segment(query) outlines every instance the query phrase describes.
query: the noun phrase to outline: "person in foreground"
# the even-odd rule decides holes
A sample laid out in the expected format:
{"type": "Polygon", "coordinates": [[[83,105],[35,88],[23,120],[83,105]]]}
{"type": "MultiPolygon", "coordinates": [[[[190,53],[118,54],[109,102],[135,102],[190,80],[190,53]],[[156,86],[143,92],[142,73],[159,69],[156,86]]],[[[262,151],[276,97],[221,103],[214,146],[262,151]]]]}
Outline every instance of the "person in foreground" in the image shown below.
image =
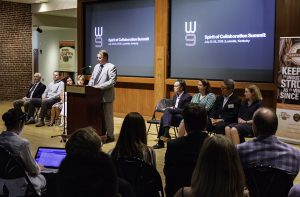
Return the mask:
{"type": "Polygon", "coordinates": [[[254,166],[262,165],[267,166],[271,166],[274,168],[282,170],[294,175],[296,177],[299,171],[300,163],[300,152],[295,148],[281,141],[275,136],[278,126],[278,119],[274,111],[268,108],[260,108],[254,113],[253,120],[253,131],[256,138],[250,141],[245,142],[237,145],[237,149],[239,153],[242,164],[244,169],[254,166]]]}
{"type": "Polygon", "coordinates": [[[114,84],[115,85],[116,84],[117,76],[117,70],[115,65],[111,63],[108,62],[108,55],[107,51],[103,50],[100,50],[97,55],[98,63],[94,68],[93,72],[89,81],[88,86],[92,86],[92,87],[101,89],[103,91],[103,95],[102,99],[104,116],[107,138],[106,143],[113,142],[114,140],[114,131],[113,108],[113,102],[115,98],[114,84]]]}
{"type": "Polygon", "coordinates": [[[156,158],[155,153],[152,147],[147,146],[147,138],[145,121],[143,117],[137,112],[132,112],[127,114],[124,120],[121,128],[119,137],[115,147],[110,153],[113,160],[117,160],[121,157],[134,157],[139,158],[151,164],[156,168],[156,158]]]}
{"type": "Polygon", "coordinates": [[[159,139],[157,144],[152,147],[155,149],[164,148],[164,143],[172,138],[169,133],[170,126],[175,126],[176,124],[178,127],[182,119],[182,112],[184,107],[191,101],[192,97],[191,95],[186,92],[186,84],[184,80],[182,80],[178,79],[174,84],[174,92],[175,94],[172,100],[172,106],[165,109],[162,118],[161,116],[160,126],[158,134],[159,139]]]}
{"type": "Polygon", "coordinates": [[[177,191],[174,197],[242,197],[244,189],[245,181],[243,169],[241,165],[238,153],[234,145],[227,139],[221,135],[215,135],[215,136],[207,138],[204,142],[199,155],[196,166],[193,172],[193,175],[191,181],[191,187],[183,187],[177,191]]]}
{"type": "Polygon", "coordinates": [[[244,137],[251,136],[253,136],[252,123],[252,118],[254,113],[258,108],[262,107],[262,98],[263,100],[261,93],[259,89],[256,85],[252,84],[245,88],[245,99],[242,103],[239,110],[238,117],[238,123],[232,123],[225,127],[225,134],[227,138],[231,140],[234,144],[239,144],[242,139],[244,143],[244,137]]]}
{"type": "MultiPolygon", "coordinates": [[[[209,112],[213,106],[214,103],[216,99],[216,95],[211,92],[211,87],[209,81],[205,79],[200,79],[198,82],[198,87],[199,93],[193,95],[191,102],[192,103],[196,103],[204,106],[208,113],[209,115],[209,112]]],[[[182,120],[179,126],[178,131],[178,137],[181,137],[187,134],[184,125],[184,121],[182,120]]]]}
{"type": "Polygon", "coordinates": [[[101,139],[93,129],[89,127],[79,129],[70,137],[66,144],[67,157],[61,163],[57,177],[57,188],[58,196],[70,196],[74,197],[78,196],[91,196],[116,197],[118,188],[117,185],[117,176],[112,162],[106,153],[101,152],[101,148],[102,144],[101,139]]]}
{"type": "Polygon", "coordinates": [[[207,123],[207,110],[202,106],[197,105],[199,104],[189,103],[183,110],[183,117],[185,125],[185,128],[188,134],[180,138],[168,141],[167,145],[167,149],[165,155],[165,160],[164,171],[166,184],[165,188],[165,192],[167,197],[173,197],[173,196],[179,188],[186,186],[190,186],[192,174],[195,167],[199,152],[201,150],[203,142],[208,136],[207,132],[204,131],[206,127],[207,123]]]}
{"type": "MultiPolygon", "coordinates": [[[[22,112],[19,108],[8,109],[10,110],[3,114],[2,118],[5,123],[7,130],[2,132],[0,135],[0,146],[4,147],[7,150],[18,159],[19,159],[24,166],[26,172],[28,176],[34,187],[39,194],[41,193],[41,189],[46,186],[46,181],[43,175],[40,174],[40,167],[35,161],[33,157],[30,149],[30,145],[28,140],[21,137],[20,136],[23,129],[26,117],[26,114],[22,112]]],[[[27,183],[25,179],[24,182],[17,181],[16,184],[17,189],[23,188],[27,188],[27,183]]]]}

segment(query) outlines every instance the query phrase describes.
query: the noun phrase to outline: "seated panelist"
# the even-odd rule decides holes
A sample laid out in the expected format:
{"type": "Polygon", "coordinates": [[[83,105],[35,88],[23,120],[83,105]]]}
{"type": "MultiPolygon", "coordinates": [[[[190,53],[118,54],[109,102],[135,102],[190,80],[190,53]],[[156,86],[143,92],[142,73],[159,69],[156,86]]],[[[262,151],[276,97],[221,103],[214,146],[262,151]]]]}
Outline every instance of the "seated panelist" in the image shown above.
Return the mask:
{"type": "Polygon", "coordinates": [[[233,123],[237,123],[238,115],[239,110],[241,101],[240,98],[234,95],[234,80],[230,79],[227,79],[222,83],[221,88],[222,95],[221,95],[217,97],[211,112],[209,115],[209,119],[207,129],[208,132],[214,132],[218,134],[225,134],[225,127],[229,124],[233,123]]]}
{"type": "Polygon", "coordinates": [[[21,99],[17,100],[16,99],[13,103],[14,108],[19,108],[20,110],[23,105],[24,107],[24,112],[28,113],[28,111],[29,101],[33,98],[41,98],[44,91],[45,91],[46,87],[41,81],[41,74],[39,73],[35,73],[33,77],[33,82],[30,86],[26,94],[26,96],[21,99]]]}
{"type": "MultiPolygon", "coordinates": [[[[211,92],[211,87],[209,81],[205,79],[200,79],[198,82],[198,87],[199,93],[193,95],[191,102],[191,103],[195,103],[203,106],[206,110],[209,114],[209,112],[213,106],[214,103],[216,99],[216,95],[211,92]]],[[[179,126],[178,132],[178,136],[181,137],[187,134],[185,129],[184,122],[183,120],[182,120],[179,126]]]]}
{"type": "Polygon", "coordinates": [[[53,104],[57,103],[60,99],[60,95],[64,90],[64,82],[61,81],[61,75],[59,71],[54,71],[53,74],[53,82],[50,83],[47,87],[42,96],[42,99],[31,99],[29,103],[29,108],[28,112],[29,120],[25,123],[28,124],[34,124],[35,122],[34,117],[35,109],[40,107],[40,115],[39,113],[40,120],[36,126],[36,127],[40,127],[45,125],[44,119],[47,113],[47,110],[51,108],[53,104]]]}
{"type": "Polygon", "coordinates": [[[161,119],[159,131],[158,136],[159,140],[157,144],[152,147],[155,149],[164,148],[164,142],[169,141],[167,140],[171,139],[169,132],[170,127],[174,125],[179,125],[182,119],[182,112],[185,106],[191,101],[192,97],[191,95],[186,92],[186,84],[184,80],[177,80],[174,84],[174,92],[175,94],[172,101],[172,106],[165,109],[163,115],[161,119]]]}

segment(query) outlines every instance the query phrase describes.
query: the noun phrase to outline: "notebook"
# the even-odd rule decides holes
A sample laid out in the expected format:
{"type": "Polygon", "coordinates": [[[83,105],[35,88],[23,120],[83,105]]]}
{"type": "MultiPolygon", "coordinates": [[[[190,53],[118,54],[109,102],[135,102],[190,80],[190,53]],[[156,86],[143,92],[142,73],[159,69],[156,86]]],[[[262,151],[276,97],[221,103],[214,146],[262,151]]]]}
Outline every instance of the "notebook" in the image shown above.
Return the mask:
{"type": "Polygon", "coordinates": [[[35,156],[35,161],[39,164],[45,167],[46,168],[42,170],[42,173],[56,173],[62,161],[65,157],[66,156],[66,152],[64,148],[50,147],[38,147],[38,149],[35,156]]]}

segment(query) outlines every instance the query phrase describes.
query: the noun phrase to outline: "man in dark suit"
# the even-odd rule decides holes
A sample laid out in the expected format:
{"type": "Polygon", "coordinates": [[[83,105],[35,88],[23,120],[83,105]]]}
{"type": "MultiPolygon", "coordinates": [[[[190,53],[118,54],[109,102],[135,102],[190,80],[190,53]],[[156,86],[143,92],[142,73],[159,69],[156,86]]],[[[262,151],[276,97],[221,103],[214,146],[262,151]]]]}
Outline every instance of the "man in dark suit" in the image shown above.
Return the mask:
{"type": "Polygon", "coordinates": [[[240,98],[234,95],[234,80],[230,79],[225,79],[227,80],[224,80],[221,86],[222,95],[221,95],[217,97],[211,112],[208,123],[207,131],[212,132],[214,132],[218,134],[225,134],[225,127],[231,123],[236,123],[238,118],[238,114],[241,102],[240,98]]]}
{"type": "Polygon", "coordinates": [[[167,145],[167,149],[165,155],[165,162],[164,171],[166,184],[165,191],[167,197],[172,197],[181,187],[190,186],[191,182],[191,177],[201,148],[204,141],[208,136],[207,132],[204,131],[206,127],[207,123],[207,113],[205,107],[199,105],[194,103],[190,103],[184,108],[183,112],[183,116],[185,128],[187,132],[187,136],[185,136],[172,140],[168,141],[167,145]]]}
{"type": "Polygon", "coordinates": [[[172,101],[172,105],[171,107],[167,107],[164,111],[164,113],[161,119],[159,131],[158,136],[159,140],[157,144],[152,147],[155,149],[164,148],[164,142],[165,142],[171,139],[169,132],[170,127],[173,126],[179,126],[180,122],[182,119],[182,112],[184,107],[191,101],[192,97],[192,96],[187,93],[186,90],[186,84],[184,80],[177,80],[174,84],[174,92],[175,94],[172,101]]]}
{"type": "Polygon", "coordinates": [[[44,91],[45,91],[46,87],[41,81],[41,74],[39,73],[35,73],[33,77],[33,82],[30,86],[27,92],[26,96],[21,99],[17,100],[16,99],[13,103],[14,108],[19,108],[20,110],[23,105],[24,107],[24,112],[28,113],[28,111],[29,101],[33,98],[41,98],[44,91]]]}

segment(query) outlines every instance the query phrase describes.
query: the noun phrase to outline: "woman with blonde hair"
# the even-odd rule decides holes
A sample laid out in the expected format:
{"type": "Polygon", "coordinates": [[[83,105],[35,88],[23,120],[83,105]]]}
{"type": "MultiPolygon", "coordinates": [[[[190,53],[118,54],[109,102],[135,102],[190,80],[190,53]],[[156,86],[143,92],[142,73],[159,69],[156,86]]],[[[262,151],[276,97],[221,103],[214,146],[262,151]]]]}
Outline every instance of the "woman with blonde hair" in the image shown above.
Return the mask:
{"type": "Polygon", "coordinates": [[[242,197],[244,192],[244,187],[245,181],[244,174],[239,157],[238,153],[234,145],[227,139],[221,135],[216,135],[206,139],[200,151],[196,166],[194,170],[191,182],[191,187],[185,187],[178,190],[174,197],[242,197]]]}
{"type": "Polygon", "coordinates": [[[244,137],[250,136],[253,135],[252,124],[252,118],[254,113],[258,108],[262,107],[262,101],[263,99],[261,93],[259,89],[256,85],[252,84],[245,88],[245,99],[242,103],[239,110],[238,119],[238,123],[232,123],[225,127],[225,134],[227,138],[231,140],[234,144],[238,144],[243,140],[244,142],[244,137]]]}

